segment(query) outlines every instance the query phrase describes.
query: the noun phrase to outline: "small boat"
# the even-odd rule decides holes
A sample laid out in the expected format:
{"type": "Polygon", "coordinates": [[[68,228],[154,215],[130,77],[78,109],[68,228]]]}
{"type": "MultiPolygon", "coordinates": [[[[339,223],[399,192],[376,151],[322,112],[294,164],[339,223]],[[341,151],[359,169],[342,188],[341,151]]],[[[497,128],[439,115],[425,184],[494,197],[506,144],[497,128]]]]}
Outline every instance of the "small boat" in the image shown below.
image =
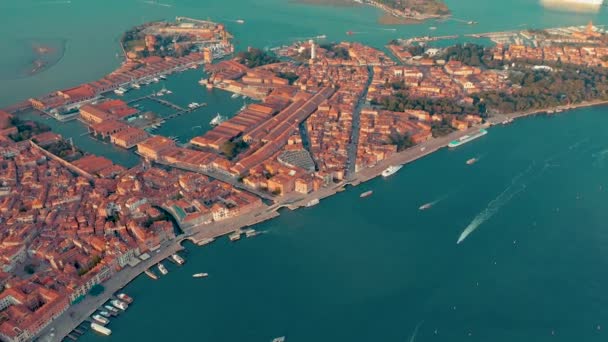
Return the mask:
{"type": "Polygon", "coordinates": [[[280,336],[282,337],[277,337],[272,340],[271,342],[284,342],[285,340],[285,336],[280,336]]]}
{"type": "Polygon", "coordinates": [[[165,80],[167,79],[166,75],[162,74],[158,76],[160,77],[158,78],[165,80]]]}
{"type": "Polygon", "coordinates": [[[372,192],[374,191],[371,190],[364,192],[361,194],[360,193],[360,198],[365,198],[370,196],[374,193],[372,192]]]}
{"type": "Polygon", "coordinates": [[[404,165],[398,165],[394,166],[390,166],[385,170],[382,172],[382,176],[386,178],[394,174],[400,170],[403,166],[404,165]]]}
{"type": "Polygon", "coordinates": [[[467,166],[468,165],[471,165],[477,162],[477,159],[476,158],[472,158],[466,161],[467,166]]]}
{"type": "Polygon", "coordinates": [[[91,329],[99,333],[107,336],[111,335],[112,331],[109,329],[99,324],[93,322],[90,326],[91,326],[91,329]]]}
{"type": "Polygon", "coordinates": [[[92,316],[92,318],[93,320],[102,325],[107,325],[109,322],[110,321],[106,318],[100,315],[96,315],[98,314],[92,316]]]}
{"type": "Polygon", "coordinates": [[[426,203],[419,207],[419,210],[425,210],[430,209],[433,205],[433,203],[426,203]]]}
{"type": "Polygon", "coordinates": [[[429,27],[429,30],[435,30],[438,28],[436,27],[433,26],[429,27]]]}
{"type": "Polygon", "coordinates": [[[324,34],[320,35],[318,35],[314,38],[319,39],[325,39],[328,37],[324,34]]]}
{"type": "Polygon", "coordinates": [[[152,82],[157,83],[160,81],[159,78],[154,77],[152,80],[152,82]]]}
{"type": "Polygon", "coordinates": [[[165,93],[167,94],[171,94],[174,93],[170,90],[166,90],[165,93]]]}
{"type": "Polygon", "coordinates": [[[158,266],[158,270],[162,273],[160,274],[164,275],[168,274],[168,270],[166,268],[163,264],[159,262],[157,268],[158,266]]]}
{"type": "Polygon", "coordinates": [[[239,94],[237,93],[235,93],[231,95],[231,99],[232,97],[234,99],[239,97],[239,94]]]}
{"type": "Polygon", "coordinates": [[[115,313],[113,314],[117,314],[119,311],[117,309],[110,305],[105,305],[104,308],[110,312],[115,313]]]}
{"type": "Polygon", "coordinates": [[[110,318],[111,316],[111,314],[107,311],[100,311],[100,313],[99,311],[100,315],[106,318],[110,318]]]}
{"type": "Polygon", "coordinates": [[[124,311],[125,310],[127,310],[128,306],[129,305],[120,300],[115,299],[110,302],[113,306],[124,311]]]}
{"type": "Polygon", "coordinates": [[[246,22],[242,19],[238,19],[237,18],[236,23],[240,24],[244,24],[246,22]]]}
{"type": "Polygon", "coordinates": [[[133,299],[129,296],[124,293],[119,293],[117,296],[119,299],[129,304],[133,303],[133,299]]]}
{"type": "Polygon", "coordinates": [[[253,237],[259,234],[256,230],[252,229],[247,229],[244,231],[247,238],[253,237]]]}
{"type": "Polygon", "coordinates": [[[128,90],[122,87],[120,87],[114,90],[115,95],[116,94],[119,95],[124,95],[128,90]]]}
{"type": "Polygon", "coordinates": [[[213,126],[217,126],[223,122],[226,121],[226,118],[222,116],[218,113],[217,114],[210,122],[210,125],[213,126]]]}
{"type": "Polygon", "coordinates": [[[229,235],[230,242],[231,241],[233,242],[239,240],[241,236],[241,231],[238,230],[229,235]]]}
{"type": "Polygon", "coordinates": [[[191,103],[187,106],[191,109],[197,108],[201,105],[200,104],[196,102],[193,102],[191,103]]]}
{"type": "Polygon", "coordinates": [[[316,199],[313,199],[308,202],[307,201],[306,207],[311,207],[316,205],[320,203],[319,199],[315,198],[316,199]]]}
{"type": "Polygon", "coordinates": [[[152,279],[157,280],[158,278],[158,277],[152,270],[148,269],[144,273],[152,279]]]}
{"type": "Polygon", "coordinates": [[[133,83],[132,86],[134,89],[140,89],[141,87],[141,85],[137,83],[133,83]]]}
{"type": "Polygon", "coordinates": [[[203,278],[208,277],[208,273],[197,273],[192,275],[193,278],[203,278]]]}
{"type": "Polygon", "coordinates": [[[173,254],[171,257],[177,264],[182,265],[186,262],[185,261],[182,257],[177,254],[173,254]]]}

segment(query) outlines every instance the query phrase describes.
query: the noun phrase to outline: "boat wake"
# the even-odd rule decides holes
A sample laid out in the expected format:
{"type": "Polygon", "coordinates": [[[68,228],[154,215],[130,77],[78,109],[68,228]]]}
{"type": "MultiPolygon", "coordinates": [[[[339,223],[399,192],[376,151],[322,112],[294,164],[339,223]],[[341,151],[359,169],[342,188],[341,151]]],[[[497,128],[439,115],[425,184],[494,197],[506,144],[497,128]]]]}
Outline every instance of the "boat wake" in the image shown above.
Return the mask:
{"type": "Polygon", "coordinates": [[[527,186],[521,179],[530,173],[533,169],[535,163],[533,162],[531,165],[511,180],[511,184],[501,193],[496,198],[491,201],[483,211],[479,213],[463,231],[460,235],[456,243],[459,244],[463,241],[482,224],[492,217],[496,213],[515,196],[525,190],[527,186]]]}
{"type": "Polygon", "coordinates": [[[424,320],[422,321],[420,321],[416,326],[409,340],[409,342],[414,342],[417,335],[418,331],[420,327],[424,322],[424,320]]]}
{"type": "Polygon", "coordinates": [[[167,8],[173,7],[173,5],[164,3],[160,3],[156,1],[150,0],[143,0],[145,1],[141,1],[146,4],[159,6],[162,7],[169,7],[167,8]]]}
{"type": "MultiPolygon", "coordinates": [[[[511,184],[493,200],[489,203],[485,209],[476,216],[460,235],[456,243],[459,244],[463,241],[482,224],[488,220],[517,195],[526,189],[529,184],[541,176],[544,172],[550,168],[559,167],[560,164],[555,162],[560,158],[572,152],[580,147],[590,139],[584,139],[571,145],[564,151],[560,152],[544,161],[541,165],[540,170],[534,172],[536,162],[532,162],[526,169],[512,179],[511,184]],[[534,174],[526,181],[522,181],[522,178],[531,174],[534,174]]],[[[608,149],[605,153],[608,154],[608,149]]]]}
{"type": "Polygon", "coordinates": [[[429,202],[424,204],[419,207],[419,210],[426,210],[431,208],[440,202],[446,199],[450,195],[445,195],[431,202],[429,202]]]}

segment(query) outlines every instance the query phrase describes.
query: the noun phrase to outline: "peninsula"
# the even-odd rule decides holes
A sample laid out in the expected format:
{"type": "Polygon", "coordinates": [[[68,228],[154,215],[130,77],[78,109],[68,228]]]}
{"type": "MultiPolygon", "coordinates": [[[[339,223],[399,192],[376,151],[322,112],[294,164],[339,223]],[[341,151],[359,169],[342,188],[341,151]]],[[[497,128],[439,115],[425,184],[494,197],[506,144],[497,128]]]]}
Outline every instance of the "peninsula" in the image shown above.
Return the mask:
{"type": "Polygon", "coordinates": [[[542,112],[551,113],[575,107],[598,104],[608,100],[608,34],[594,26],[481,34],[469,38],[489,37],[498,43],[491,47],[467,44],[438,49],[417,44],[435,37],[391,41],[387,47],[393,56],[353,41],[320,45],[312,39],[265,52],[252,48],[213,64],[215,57],[232,53],[229,36],[219,24],[205,22],[202,29],[192,20],[187,25],[142,25],[122,40],[127,59],[119,69],[100,80],[35,98],[0,112],[0,221],[5,228],[0,232],[2,270],[0,274],[2,313],[0,339],[17,342],[52,333],[63,338],[134,278],[151,267],[178,251],[184,238],[202,245],[228,233],[233,242],[241,237],[241,229],[276,216],[280,207],[296,208],[315,205],[325,197],[378,176],[392,174],[402,165],[445,147],[453,141],[493,124],[508,123],[513,118],[542,112]],[[116,90],[135,91],[155,78],[204,63],[209,76],[199,82],[205,87],[258,99],[212,129],[182,145],[141,127],[144,115],[125,101],[107,97],[116,90]],[[84,153],[44,126],[20,119],[23,110],[34,110],[60,121],[80,119],[93,134],[123,149],[136,149],[143,163],[127,170],[106,158],[84,153]],[[183,47],[169,48],[160,32],[164,26],[188,36],[183,47]]]}

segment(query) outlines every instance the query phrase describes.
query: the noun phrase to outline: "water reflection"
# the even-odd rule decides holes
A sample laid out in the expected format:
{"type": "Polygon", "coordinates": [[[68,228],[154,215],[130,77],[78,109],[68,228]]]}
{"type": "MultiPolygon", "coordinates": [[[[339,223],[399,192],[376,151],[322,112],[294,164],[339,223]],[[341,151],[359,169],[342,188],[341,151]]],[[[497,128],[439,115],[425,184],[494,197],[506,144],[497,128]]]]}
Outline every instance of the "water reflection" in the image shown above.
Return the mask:
{"type": "Polygon", "coordinates": [[[595,13],[599,12],[604,0],[540,0],[541,5],[546,8],[552,10],[572,12],[583,13],[595,13]]]}

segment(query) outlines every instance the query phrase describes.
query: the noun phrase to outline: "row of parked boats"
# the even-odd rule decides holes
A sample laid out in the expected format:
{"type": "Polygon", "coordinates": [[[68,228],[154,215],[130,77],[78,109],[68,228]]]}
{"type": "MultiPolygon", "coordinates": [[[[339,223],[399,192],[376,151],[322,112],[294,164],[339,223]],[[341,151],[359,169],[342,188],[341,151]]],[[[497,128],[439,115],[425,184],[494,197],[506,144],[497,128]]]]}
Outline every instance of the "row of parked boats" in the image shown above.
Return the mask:
{"type": "MultiPolygon", "coordinates": [[[[129,85],[131,86],[122,86],[114,90],[114,93],[118,95],[123,95],[132,89],[140,89],[142,85],[148,85],[152,83],[156,83],[160,82],[161,78],[163,80],[167,79],[165,75],[159,75],[158,77],[148,78],[150,79],[145,79],[140,83],[134,82],[129,85]]],[[[165,93],[169,94],[172,92],[164,90],[166,91],[160,93],[162,94],[158,96],[162,96],[164,92],[165,93]]]]}
{"type": "Polygon", "coordinates": [[[111,335],[112,331],[106,326],[110,323],[110,318],[118,316],[118,314],[128,309],[129,305],[133,303],[133,299],[125,293],[120,293],[116,295],[116,298],[111,300],[103,306],[99,308],[98,312],[91,316],[91,321],[90,325],[91,329],[98,333],[106,336],[111,335]]]}
{"type": "MultiPolygon", "coordinates": [[[[170,260],[178,265],[182,265],[186,262],[181,256],[177,254],[172,254],[169,259],[170,260]]],[[[167,275],[169,272],[165,265],[160,261],[156,266],[161,275],[167,275]]],[[[155,273],[153,269],[147,269],[145,272],[146,275],[155,280],[159,279],[159,276],[155,273]]],[[[193,278],[203,278],[208,276],[208,273],[197,273],[193,274],[193,278]]]]}

